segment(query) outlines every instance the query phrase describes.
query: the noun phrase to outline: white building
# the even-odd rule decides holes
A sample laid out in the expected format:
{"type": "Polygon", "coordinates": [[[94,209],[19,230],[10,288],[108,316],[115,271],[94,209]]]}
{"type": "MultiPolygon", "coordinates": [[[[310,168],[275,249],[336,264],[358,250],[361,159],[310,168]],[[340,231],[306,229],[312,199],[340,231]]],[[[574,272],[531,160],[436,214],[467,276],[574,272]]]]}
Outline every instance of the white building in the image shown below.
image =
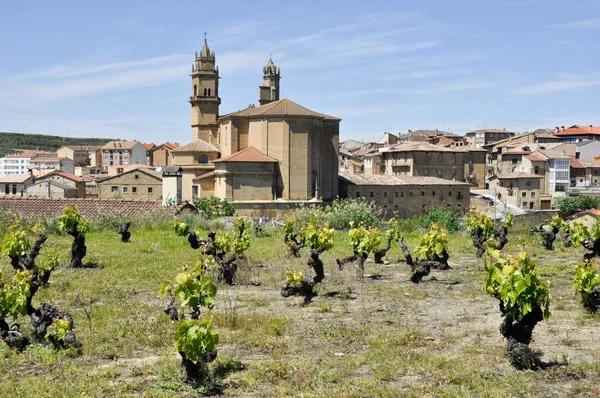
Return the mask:
{"type": "Polygon", "coordinates": [[[0,158],[0,178],[9,175],[27,173],[30,166],[30,161],[38,157],[49,156],[55,156],[55,154],[39,151],[32,151],[15,154],[9,154],[4,157],[0,158]]]}
{"type": "Polygon", "coordinates": [[[110,166],[125,166],[133,164],[146,164],[147,160],[147,151],[145,145],[138,141],[111,141],[102,147],[102,164],[104,171],[107,171],[110,166]]]}

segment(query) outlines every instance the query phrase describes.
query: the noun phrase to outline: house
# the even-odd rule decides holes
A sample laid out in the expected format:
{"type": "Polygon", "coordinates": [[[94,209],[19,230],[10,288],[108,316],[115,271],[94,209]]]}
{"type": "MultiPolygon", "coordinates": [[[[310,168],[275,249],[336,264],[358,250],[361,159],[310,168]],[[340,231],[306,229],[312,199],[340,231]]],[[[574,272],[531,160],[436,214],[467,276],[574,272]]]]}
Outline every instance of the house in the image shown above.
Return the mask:
{"type": "Polygon", "coordinates": [[[40,176],[49,172],[54,171],[63,171],[72,174],[74,173],[74,162],[72,159],[64,157],[36,157],[30,161],[30,167],[32,171],[35,176],[40,176]]]}
{"type": "Polygon", "coordinates": [[[446,134],[444,135],[440,135],[427,139],[427,142],[434,145],[442,146],[448,148],[452,148],[464,146],[468,145],[466,138],[462,136],[451,134],[446,134]]]}
{"type": "Polygon", "coordinates": [[[22,174],[28,172],[30,165],[30,160],[37,158],[35,157],[48,156],[52,157],[57,155],[48,152],[40,151],[29,151],[15,154],[10,154],[0,158],[0,178],[10,174],[22,174]]]}
{"type": "Polygon", "coordinates": [[[401,142],[413,141],[420,142],[425,142],[430,138],[438,135],[441,132],[437,129],[433,130],[424,130],[418,129],[420,130],[408,130],[408,132],[404,134],[400,134],[398,137],[398,141],[401,142]]]}
{"type": "Polygon", "coordinates": [[[524,172],[508,172],[510,173],[499,174],[490,178],[489,183],[489,188],[496,191],[499,199],[506,199],[507,203],[517,207],[529,210],[536,210],[540,209],[541,184],[542,176],[540,175],[524,172]]]}
{"type": "MultiPolygon", "coordinates": [[[[380,158],[380,169],[384,175],[396,175],[434,177],[457,181],[465,181],[480,187],[484,187],[485,181],[485,150],[469,147],[446,148],[425,142],[408,142],[395,145],[388,149],[383,149],[379,154],[380,158]]],[[[365,157],[365,174],[368,174],[369,166],[365,157]]]]}
{"type": "Polygon", "coordinates": [[[446,180],[435,177],[417,177],[402,175],[362,175],[343,173],[339,176],[340,198],[360,198],[373,203],[384,210],[388,218],[396,214],[404,219],[427,211],[434,208],[441,208],[456,211],[468,211],[470,203],[470,184],[463,182],[446,180]]]}
{"type": "Polygon", "coordinates": [[[146,160],[145,164],[153,166],[151,165],[153,165],[152,160],[153,162],[153,157],[152,155],[153,151],[156,147],[157,146],[153,143],[146,143],[148,144],[144,144],[144,146],[146,149],[146,160]]]}
{"type": "Polygon", "coordinates": [[[33,183],[33,175],[28,172],[27,173],[15,174],[9,174],[1,178],[0,179],[0,196],[18,195],[22,196],[25,192],[27,187],[33,183]]]}
{"type": "Polygon", "coordinates": [[[102,147],[102,160],[103,170],[107,171],[110,166],[125,166],[133,164],[147,164],[147,149],[140,141],[111,141],[102,147]]]}
{"type": "Polygon", "coordinates": [[[174,150],[180,147],[179,144],[167,142],[157,146],[152,150],[152,162],[151,164],[158,167],[169,166],[173,165],[174,159],[173,150],[174,150]]]}
{"type": "Polygon", "coordinates": [[[35,178],[35,183],[48,180],[58,182],[66,186],[77,189],[76,190],[75,198],[85,198],[86,190],[86,181],[89,180],[89,177],[76,176],[74,174],[61,171],[54,171],[47,174],[35,178]]]}
{"type": "Polygon", "coordinates": [[[593,125],[585,126],[574,125],[566,129],[562,129],[554,134],[557,137],[561,138],[563,142],[570,143],[578,143],[583,141],[594,140],[600,140],[600,127],[594,127],[593,125]]]}
{"type": "Polygon", "coordinates": [[[387,132],[385,132],[381,138],[378,142],[378,143],[386,145],[390,145],[397,144],[399,140],[397,135],[387,132]]]}
{"type": "Polygon", "coordinates": [[[501,140],[506,139],[515,135],[516,134],[505,129],[488,129],[476,130],[468,132],[465,135],[468,144],[476,148],[482,148],[487,145],[501,140]]]}
{"type": "Polygon", "coordinates": [[[349,152],[344,149],[339,149],[339,170],[345,172],[353,173],[354,174],[358,174],[363,173],[364,169],[363,160],[361,157],[355,156],[349,152]]]}
{"type": "Polygon", "coordinates": [[[100,199],[120,198],[138,200],[160,200],[162,196],[163,179],[161,174],[144,168],[133,168],[120,174],[105,177],[97,179],[98,193],[100,199]]]}
{"type": "Polygon", "coordinates": [[[570,162],[570,186],[568,190],[570,194],[577,194],[596,195],[600,194],[600,160],[590,159],[576,159],[575,157],[571,157],[570,162]]]}
{"type": "Polygon", "coordinates": [[[599,138],[594,140],[583,141],[576,143],[576,152],[575,157],[578,159],[585,159],[592,160],[600,157],[600,142],[599,138]]]}
{"type": "Polygon", "coordinates": [[[60,182],[54,179],[45,179],[34,183],[26,188],[26,195],[29,196],[53,198],[78,198],[78,189],[71,184],[60,182]]]}
{"type": "Polygon", "coordinates": [[[57,151],[57,157],[62,158],[67,158],[72,159],[74,163],[74,167],[88,167],[95,168],[99,165],[97,165],[98,154],[102,147],[103,146],[75,145],[65,146],[60,147],[57,151]]]}

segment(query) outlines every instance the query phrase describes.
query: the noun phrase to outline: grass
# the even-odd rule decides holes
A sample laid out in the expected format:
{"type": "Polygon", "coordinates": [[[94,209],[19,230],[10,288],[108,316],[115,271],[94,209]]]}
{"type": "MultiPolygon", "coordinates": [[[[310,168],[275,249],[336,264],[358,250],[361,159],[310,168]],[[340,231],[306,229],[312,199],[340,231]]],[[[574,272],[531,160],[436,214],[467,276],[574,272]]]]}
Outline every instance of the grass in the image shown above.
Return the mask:
{"type": "MultiPolygon", "coordinates": [[[[509,236],[508,253],[527,249],[539,262],[540,274],[551,281],[553,316],[536,327],[532,347],[543,350],[546,359],[566,359],[570,365],[539,372],[520,372],[512,369],[504,355],[504,342],[497,330],[501,320],[496,301],[482,293],[482,262],[476,258],[469,237],[462,233],[449,235],[452,271],[434,271],[420,286],[408,282],[410,274],[399,247],[392,248],[387,254],[388,266],[366,262],[366,275],[379,274],[381,278],[358,281],[352,265],[340,272],[334,259],[351,254],[349,239],[345,232],[336,232],[336,247],[323,255],[327,277],[318,289],[320,295],[306,306],[300,298],[283,299],[278,293],[285,282],[285,269],[301,270],[308,275],[306,248],[298,259],[288,257],[281,232],[273,230],[270,238],[252,238],[242,284],[233,287],[219,286],[215,310],[215,327],[221,337],[218,360],[211,365],[223,394],[228,396],[409,397],[441,397],[600,396],[600,345],[595,337],[600,318],[585,313],[572,291],[572,272],[583,251],[559,247],[553,252],[544,251],[524,227],[509,236]]],[[[179,358],[172,345],[175,326],[162,311],[165,300],[158,296],[159,284],[177,274],[179,265],[195,263],[197,256],[184,239],[174,236],[167,227],[132,229],[132,244],[122,244],[117,233],[96,231],[87,234],[88,255],[104,265],[104,269],[72,270],[62,267],[53,273],[49,288],[39,291],[34,303],[53,302],[73,314],[76,332],[84,347],[81,356],[36,345],[19,354],[0,343],[0,396],[81,397],[188,397],[207,391],[180,383],[179,358]]],[[[52,247],[63,253],[62,263],[66,264],[70,238],[51,235],[41,255],[52,247]]],[[[412,249],[419,241],[418,233],[405,233],[405,241],[412,249]]],[[[8,260],[1,259],[2,270],[10,273],[8,260]]],[[[28,322],[22,318],[23,329],[29,330],[28,322]]]]}

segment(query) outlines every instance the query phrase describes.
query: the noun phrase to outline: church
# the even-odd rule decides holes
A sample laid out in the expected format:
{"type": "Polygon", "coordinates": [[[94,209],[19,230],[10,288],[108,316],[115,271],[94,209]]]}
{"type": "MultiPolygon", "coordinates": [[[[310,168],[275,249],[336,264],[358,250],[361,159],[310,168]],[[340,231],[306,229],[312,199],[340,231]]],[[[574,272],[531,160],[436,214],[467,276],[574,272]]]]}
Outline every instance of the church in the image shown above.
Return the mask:
{"type": "Polygon", "coordinates": [[[259,88],[259,106],[252,106],[236,112],[220,115],[219,71],[215,61],[215,53],[211,52],[205,38],[202,50],[196,56],[191,73],[192,93],[189,99],[192,112],[192,141],[173,151],[174,165],[182,169],[181,199],[192,201],[199,197],[217,196],[234,203],[259,203],[267,201],[284,201],[297,202],[321,200],[325,202],[333,200],[338,194],[338,158],[339,126],[341,119],[310,110],[286,98],[280,99],[280,70],[270,58],[263,70],[263,81],[259,88]]]}

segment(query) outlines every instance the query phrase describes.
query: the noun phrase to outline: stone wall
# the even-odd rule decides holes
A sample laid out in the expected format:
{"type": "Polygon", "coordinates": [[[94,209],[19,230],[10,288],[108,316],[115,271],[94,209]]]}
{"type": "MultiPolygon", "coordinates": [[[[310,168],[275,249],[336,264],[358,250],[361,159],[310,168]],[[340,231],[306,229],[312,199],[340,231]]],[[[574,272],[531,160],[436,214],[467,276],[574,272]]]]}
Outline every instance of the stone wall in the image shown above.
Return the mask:
{"type": "Polygon", "coordinates": [[[159,200],[162,195],[162,180],[151,176],[143,172],[130,172],[113,177],[101,182],[98,182],[99,196],[102,199],[109,199],[115,197],[138,200],[142,199],[151,200],[159,200]],[[116,187],[116,193],[114,191],[116,187]]]}
{"type": "Polygon", "coordinates": [[[145,214],[156,212],[174,214],[174,210],[166,207],[162,206],[160,201],[140,201],[113,199],[113,200],[89,199],[56,199],[25,197],[0,197],[0,211],[18,214],[25,219],[35,219],[44,217],[49,218],[55,218],[59,216],[67,205],[75,205],[85,217],[91,217],[95,215],[108,213],[131,214],[145,214]]]}

